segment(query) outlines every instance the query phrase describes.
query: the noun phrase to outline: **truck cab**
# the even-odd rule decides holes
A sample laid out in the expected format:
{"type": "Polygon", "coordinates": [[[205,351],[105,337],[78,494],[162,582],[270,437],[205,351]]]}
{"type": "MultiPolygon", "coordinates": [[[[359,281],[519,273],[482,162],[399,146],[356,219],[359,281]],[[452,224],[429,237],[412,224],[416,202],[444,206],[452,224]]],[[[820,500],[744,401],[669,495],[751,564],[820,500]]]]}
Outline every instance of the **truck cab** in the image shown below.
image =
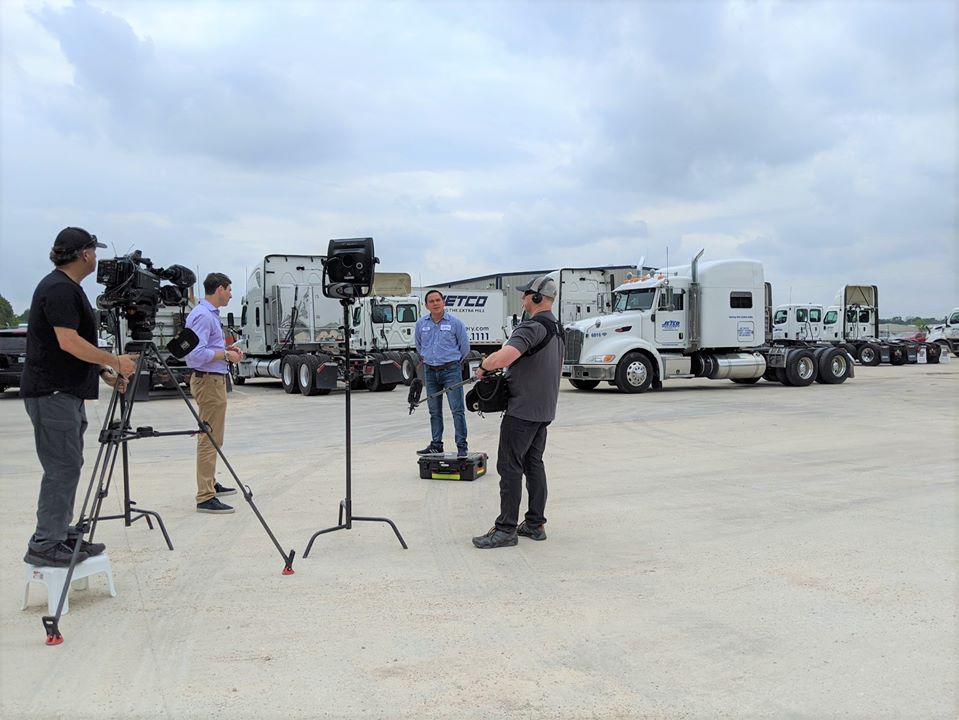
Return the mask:
{"type": "Polygon", "coordinates": [[[824,311],[822,305],[808,304],[786,304],[777,306],[773,316],[773,339],[781,341],[792,341],[817,342],[823,339],[824,331],[824,311]]]}
{"type": "Polygon", "coordinates": [[[933,326],[929,330],[927,337],[927,342],[939,344],[943,351],[949,350],[955,355],[959,355],[959,308],[954,308],[949,314],[943,324],[933,326]]]}

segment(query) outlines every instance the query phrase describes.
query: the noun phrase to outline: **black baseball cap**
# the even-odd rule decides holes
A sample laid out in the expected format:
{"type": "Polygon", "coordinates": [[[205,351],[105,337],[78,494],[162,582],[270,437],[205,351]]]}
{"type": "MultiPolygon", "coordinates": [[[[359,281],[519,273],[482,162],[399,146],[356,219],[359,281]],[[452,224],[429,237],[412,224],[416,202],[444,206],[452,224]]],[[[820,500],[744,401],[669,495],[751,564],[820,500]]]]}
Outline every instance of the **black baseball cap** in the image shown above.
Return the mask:
{"type": "Polygon", "coordinates": [[[61,252],[67,252],[86,249],[94,247],[103,248],[107,248],[106,244],[99,242],[96,236],[91,234],[82,228],[74,227],[67,227],[60,231],[55,240],[53,250],[61,252]]]}

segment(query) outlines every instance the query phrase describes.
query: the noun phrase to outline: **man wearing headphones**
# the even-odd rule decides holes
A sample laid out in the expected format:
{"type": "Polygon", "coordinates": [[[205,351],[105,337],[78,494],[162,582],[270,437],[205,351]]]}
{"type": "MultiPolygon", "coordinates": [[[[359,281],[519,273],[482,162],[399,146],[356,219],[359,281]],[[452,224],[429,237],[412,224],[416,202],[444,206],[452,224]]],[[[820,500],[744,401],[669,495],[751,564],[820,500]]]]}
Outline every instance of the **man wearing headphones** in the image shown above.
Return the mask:
{"type": "MultiPolygon", "coordinates": [[[[464,323],[445,311],[445,298],[439,290],[432,289],[425,295],[425,303],[430,314],[419,319],[416,324],[415,335],[416,348],[424,363],[425,387],[428,395],[434,395],[442,390],[462,381],[462,363],[470,351],[468,335],[464,323]]],[[[461,386],[444,393],[447,398],[454,421],[455,439],[458,457],[466,457],[468,452],[464,394],[461,386]]],[[[442,394],[428,399],[431,429],[431,443],[417,454],[424,455],[444,452],[443,447],[444,426],[442,408],[442,394]]]]}
{"type": "Polygon", "coordinates": [[[523,291],[523,308],[529,319],[516,326],[504,347],[485,358],[476,372],[477,379],[495,369],[508,368],[509,404],[501,423],[496,469],[500,476],[500,514],[490,532],[472,539],[475,548],[486,549],[517,545],[519,535],[539,541],[545,540],[547,481],[543,459],[547,436],[547,427],[555,417],[564,351],[562,328],[552,310],[556,292],[556,282],[545,274],[516,289],[523,291]],[[522,478],[525,473],[529,505],[523,522],[517,526],[522,494],[522,478]]]}

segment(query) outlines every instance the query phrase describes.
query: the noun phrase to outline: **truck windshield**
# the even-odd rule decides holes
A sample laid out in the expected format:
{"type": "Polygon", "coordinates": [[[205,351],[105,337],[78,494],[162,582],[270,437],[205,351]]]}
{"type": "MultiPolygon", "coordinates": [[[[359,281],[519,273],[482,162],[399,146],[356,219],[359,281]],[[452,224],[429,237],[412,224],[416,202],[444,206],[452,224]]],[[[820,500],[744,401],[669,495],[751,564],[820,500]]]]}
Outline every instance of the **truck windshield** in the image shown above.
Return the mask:
{"type": "Polygon", "coordinates": [[[637,310],[645,311],[651,309],[656,293],[656,288],[642,288],[644,289],[631,290],[615,293],[613,308],[613,312],[619,312],[637,310]]]}

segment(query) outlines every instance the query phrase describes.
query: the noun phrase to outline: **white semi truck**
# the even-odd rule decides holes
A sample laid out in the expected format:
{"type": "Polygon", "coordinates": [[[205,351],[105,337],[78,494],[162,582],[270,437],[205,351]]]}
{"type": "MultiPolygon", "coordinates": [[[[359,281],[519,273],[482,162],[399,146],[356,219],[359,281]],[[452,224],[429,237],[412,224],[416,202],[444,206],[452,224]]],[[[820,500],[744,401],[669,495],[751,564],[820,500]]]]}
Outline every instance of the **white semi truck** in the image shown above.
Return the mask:
{"type": "Polygon", "coordinates": [[[704,377],[751,385],[762,378],[793,386],[806,386],[815,381],[836,385],[853,376],[852,359],[842,347],[808,345],[803,342],[773,341],[771,323],[771,286],[765,282],[762,263],[752,260],[722,260],[701,262],[702,250],[689,265],[673,267],[629,280],[615,289],[610,314],[576,321],[567,327],[565,357],[562,373],[577,390],[592,390],[604,381],[627,393],[641,393],[670,379],[704,377]]]}
{"type": "MultiPolygon", "coordinates": [[[[323,256],[272,254],[266,256],[250,275],[246,292],[242,300],[240,325],[236,326],[231,312],[228,316],[228,326],[235,330],[246,356],[243,361],[230,367],[234,383],[241,384],[252,378],[279,378],[286,393],[327,394],[345,379],[347,370],[342,348],[344,333],[343,307],[338,300],[325,297],[322,292],[323,256]]],[[[422,309],[420,298],[410,293],[410,276],[405,273],[376,273],[372,295],[357,300],[350,310],[351,388],[386,392],[415,377],[418,359],[414,350],[414,327],[422,309]]]]}
{"type": "Polygon", "coordinates": [[[801,340],[841,345],[857,360],[864,365],[873,366],[884,362],[896,365],[917,362],[920,353],[925,353],[927,362],[934,364],[939,362],[942,347],[933,344],[894,338],[881,338],[879,330],[878,290],[876,285],[845,285],[837,291],[835,304],[827,308],[814,304],[789,304],[777,306],[773,319],[773,340],[801,340]]]}
{"type": "Polygon", "coordinates": [[[959,356],[959,308],[954,308],[949,314],[943,324],[933,326],[929,330],[926,340],[929,343],[933,343],[939,346],[942,352],[950,352],[954,355],[959,356]]]}

